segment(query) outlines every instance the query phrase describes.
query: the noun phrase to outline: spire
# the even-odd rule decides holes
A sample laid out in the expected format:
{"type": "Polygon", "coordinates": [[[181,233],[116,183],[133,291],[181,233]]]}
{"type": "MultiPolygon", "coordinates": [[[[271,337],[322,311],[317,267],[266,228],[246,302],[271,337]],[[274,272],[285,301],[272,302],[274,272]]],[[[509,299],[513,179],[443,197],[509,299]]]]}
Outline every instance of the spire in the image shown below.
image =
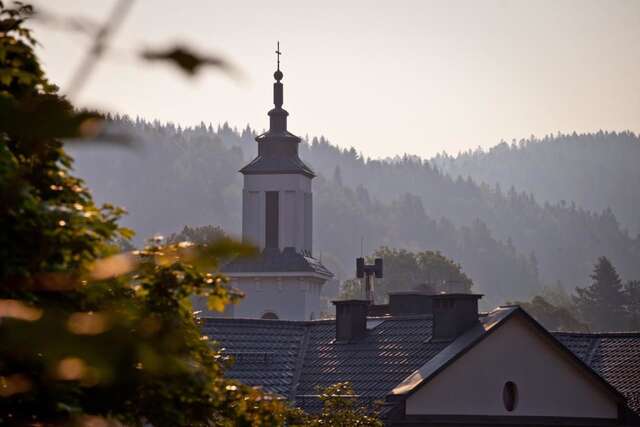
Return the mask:
{"type": "Polygon", "coordinates": [[[270,120],[270,132],[287,132],[287,125],[286,120],[288,113],[282,108],[283,102],[283,85],[281,82],[283,75],[280,69],[280,56],[282,53],[279,46],[279,42],[278,40],[276,52],[277,56],[277,69],[274,75],[276,81],[274,84],[274,102],[275,108],[269,112],[270,120]]]}
{"type": "Polygon", "coordinates": [[[283,102],[283,86],[282,82],[283,74],[280,68],[280,57],[282,53],[278,42],[276,50],[277,60],[277,67],[274,75],[275,81],[273,85],[273,97],[274,107],[268,113],[270,124],[268,131],[255,138],[258,144],[258,157],[240,170],[244,174],[263,174],[267,173],[290,174],[301,174],[309,178],[315,177],[313,171],[298,157],[298,147],[301,139],[287,130],[287,122],[288,112],[282,108],[283,102]]]}

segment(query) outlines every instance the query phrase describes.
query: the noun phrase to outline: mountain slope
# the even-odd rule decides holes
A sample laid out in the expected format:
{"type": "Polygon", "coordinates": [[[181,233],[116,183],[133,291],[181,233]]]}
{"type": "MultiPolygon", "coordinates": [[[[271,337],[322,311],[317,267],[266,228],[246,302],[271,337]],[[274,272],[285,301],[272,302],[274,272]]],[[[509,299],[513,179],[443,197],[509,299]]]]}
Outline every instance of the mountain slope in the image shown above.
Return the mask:
{"type": "Polygon", "coordinates": [[[608,208],[613,210],[623,226],[636,234],[640,231],[640,168],[640,136],[630,132],[600,132],[593,134],[579,134],[548,136],[540,139],[534,137],[509,144],[503,142],[488,150],[469,151],[454,157],[443,154],[432,159],[432,163],[444,172],[453,176],[469,176],[477,182],[486,182],[492,187],[497,184],[504,189],[513,186],[521,191],[535,194],[539,201],[554,203],[573,202],[586,209],[600,212],[608,208]]]}
{"type": "MultiPolygon", "coordinates": [[[[365,159],[353,150],[340,150],[323,139],[301,144],[301,156],[319,175],[315,182],[315,252],[343,278],[351,276],[355,257],[360,255],[361,238],[365,237],[367,253],[381,245],[411,249],[435,249],[461,263],[466,273],[475,281],[477,290],[487,293],[490,300],[498,303],[508,299],[523,299],[539,291],[541,284],[560,280],[569,288],[586,284],[594,259],[604,254],[618,266],[623,277],[639,277],[638,242],[622,232],[612,211],[596,214],[571,206],[540,204],[531,196],[511,191],[504,193],[469,179],[452,178],[427,162],[408,157],[385,161],[365,159]]],[[[255,154],[254,132],[249,128],[239,133],[225,126],[214,129],[204,126],[184,130],[173,126],[116,118],[113,122],[114,128],[133,134],[139,142],[136,149],[126,150],[93,145],[85,149],[75,148],[78,173],[85,178],[99,200],[110,201],[127,207],[130,213],[125,222],[143,236],[178,231],[185,225],[219,225],[233,233],[240,233],[241,177],[236,171],[255,154]]]]}

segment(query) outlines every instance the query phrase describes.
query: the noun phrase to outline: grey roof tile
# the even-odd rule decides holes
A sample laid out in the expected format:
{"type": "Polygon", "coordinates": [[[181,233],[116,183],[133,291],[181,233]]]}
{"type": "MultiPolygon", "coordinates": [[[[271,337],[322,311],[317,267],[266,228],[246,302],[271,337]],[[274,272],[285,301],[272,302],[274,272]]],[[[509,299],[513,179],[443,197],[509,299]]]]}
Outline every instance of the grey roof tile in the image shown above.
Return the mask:
{"type": "Polygon", "coordinates": [[[293,386],[294,370],[305,331],[304,323],[240,319],[206,318],[202,321],[202,330],[205,335],[218,342],[224,353],[233,357],[235,361],[227,372],[228,376],[239,380],[251,386],[259,386],[270,392],[288,396],[293,386]]]}
{"type": "Polygon", "coordinates": [[[592,334],[578,333],[555,333],[556,338],[580,357],[587,357],[586,362],[590,366],[627,398],[627,404],[631,409],[640,414],[640,333],[596,333],[592,334]]]}

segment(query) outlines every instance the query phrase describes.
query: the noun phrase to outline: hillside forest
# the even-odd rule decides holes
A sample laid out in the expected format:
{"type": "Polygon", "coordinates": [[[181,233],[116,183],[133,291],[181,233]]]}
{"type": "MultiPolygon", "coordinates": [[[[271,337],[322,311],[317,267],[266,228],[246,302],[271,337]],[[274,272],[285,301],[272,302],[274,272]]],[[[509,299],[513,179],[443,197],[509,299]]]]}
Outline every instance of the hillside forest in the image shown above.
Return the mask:
{"type": "MultiPolygon", "coordinates": [[[[640,140],[635,134],[600,133],[591,135],[554,135],[510,145],[502,143],[492,150],[463,153],[455,157],[443,154],[428,160],[409,155],[387,159],[371,159],[353,149],[341,149],[322,137],[305,137],[299,155],[318,175],[314,182],[314,252],[342,281],[353,277],[356,256],[371,254],[381,246],[417,251],[434,250],[459,263],[474,283],[474,291],[485,293],[485,305],[492,306],[511,300],[528,300],[550,286],[570,291],[588,285],[594,263],[601,255],[609,258],[623,277],[640,278],[640,239],[630,231],[637,229],[638,192],[635,186],[621,183],[638,182],[638,170],[628,163],[640,157],[640,140]]],[[[191,128],[118,116],[111,117],[109,132],[128,135],[133,142],[130,149],[92,143],[90,150],[78,145],[72,150],[77,173],[87,181],[99,202],[110,201],[129,210],[122,224],[136,230],[139,241],[155,234],[169,235],[188,226],[217,225],[233,236],[241,233],[241,175],[236,171],[256,155],[255,130],[202,124],[191,128]]],[[[420,283],[405,283],[399,287],[413,288],[420,283]]]]}

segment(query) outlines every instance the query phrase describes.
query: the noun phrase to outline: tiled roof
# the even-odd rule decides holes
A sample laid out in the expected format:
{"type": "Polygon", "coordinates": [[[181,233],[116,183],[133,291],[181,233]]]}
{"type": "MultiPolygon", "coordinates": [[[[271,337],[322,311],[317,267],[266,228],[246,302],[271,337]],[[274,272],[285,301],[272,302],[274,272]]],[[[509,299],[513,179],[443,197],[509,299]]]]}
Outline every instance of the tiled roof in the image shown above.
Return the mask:
{"type": "Polygon", "coordinates": [[[248,385],[261,387],[268,391],[288,397],[293,386],[293,381],[299,355],[307,328],[304,323],[286,321],[214,318],[205,318],[202,326],[203,334],[218,342],[225,354],[233,356],[235,361],[227,371],[227,375],[248,385]]]}
{"type": "MultiPolygon", "coordinates": [[[[362,404],[367,406],[384,399],[397,386],[430,361],[436,361],[436,356],[451,343],[445,342],[431,342],[432,320],[430,315],[368,319],[369,331],[364,340],[354,343],[335,342],[335,324],[334,320],[308,321],[285,321],[203,318],[203,333],[221,344],[227,353],[236,356],[236,364],[228,371],[228,375],[241,381],[284,396],[294,401],[297,406],[312,412],[320,408],[316,390],[339,382],[350,381],[362,404]]],[[[640,333],[628,334],[597,334],[553,333],[560,342],[627,398],[629,407],[640,414],[640,333]]],[[[492,324],[500,320],[497,315],[481,317],[484,330],[489,330],[492,324]]],[[[502,309],[502,314],[507,313],[508,309],[502,309]]]]}
{"type": "Polygon", "coordinates": [[[288,272],[308,272],[322,275],[328,278],[334,275],[318,260],[308,255],[296,251],[295,248],[287,247],[281,251],[277,249],[264,249],[258,256],[250,258],[239,258],[224,266],[222,270],[225,273],[248,273],[265,272],[269,273],[288,272]]]}
{"type": "Polygon", "coordinates": [[[557,338],[597,372],[626,397],[628,406],[636,412],[640,414],[640,333],[597,333],[593,334],[577,333],[554,333],[557,338]]]}
{"type": "Polygon", "coordinates": [[[298,387],[295,394],[295,403],[308,410],[319,408],[318,398],[310,397],[318,394],[317,387],[325,387],[338,382],[350,381],[362,404],[369,406],[384,398],[391,389],[436,354],[445,346],[441,343],[430,343],[432,320],[426,316],[388,318],[372,328],[364,339],[356,343],[335,343],[335,325],[334,321],[312,323],[309,327],[309,338],[305,353],[298,387]]]}
{"type": "Polygon", "coordinates": [[[317,387],[323,388],[338,382],[350,381],[362,404],[372,404],[377,400],[382,400],[391,389],[441,350],[447,343],[431,343],[431,316],[410,316],[385,319],[381,322],[369,321],[371,328],[366,338],[359,342],[348,344],[335,342],[335,324],[333,320],[313,321],[307,322],[209,318],[203,319],[203,334],[219,342],[226,353],[236,358],[236,363],[226,372],[229,376],[250,385],[261,386],[266,390],[283,395],[293,400],[304,409],[312,411],[319,408],[317,387]]]}

